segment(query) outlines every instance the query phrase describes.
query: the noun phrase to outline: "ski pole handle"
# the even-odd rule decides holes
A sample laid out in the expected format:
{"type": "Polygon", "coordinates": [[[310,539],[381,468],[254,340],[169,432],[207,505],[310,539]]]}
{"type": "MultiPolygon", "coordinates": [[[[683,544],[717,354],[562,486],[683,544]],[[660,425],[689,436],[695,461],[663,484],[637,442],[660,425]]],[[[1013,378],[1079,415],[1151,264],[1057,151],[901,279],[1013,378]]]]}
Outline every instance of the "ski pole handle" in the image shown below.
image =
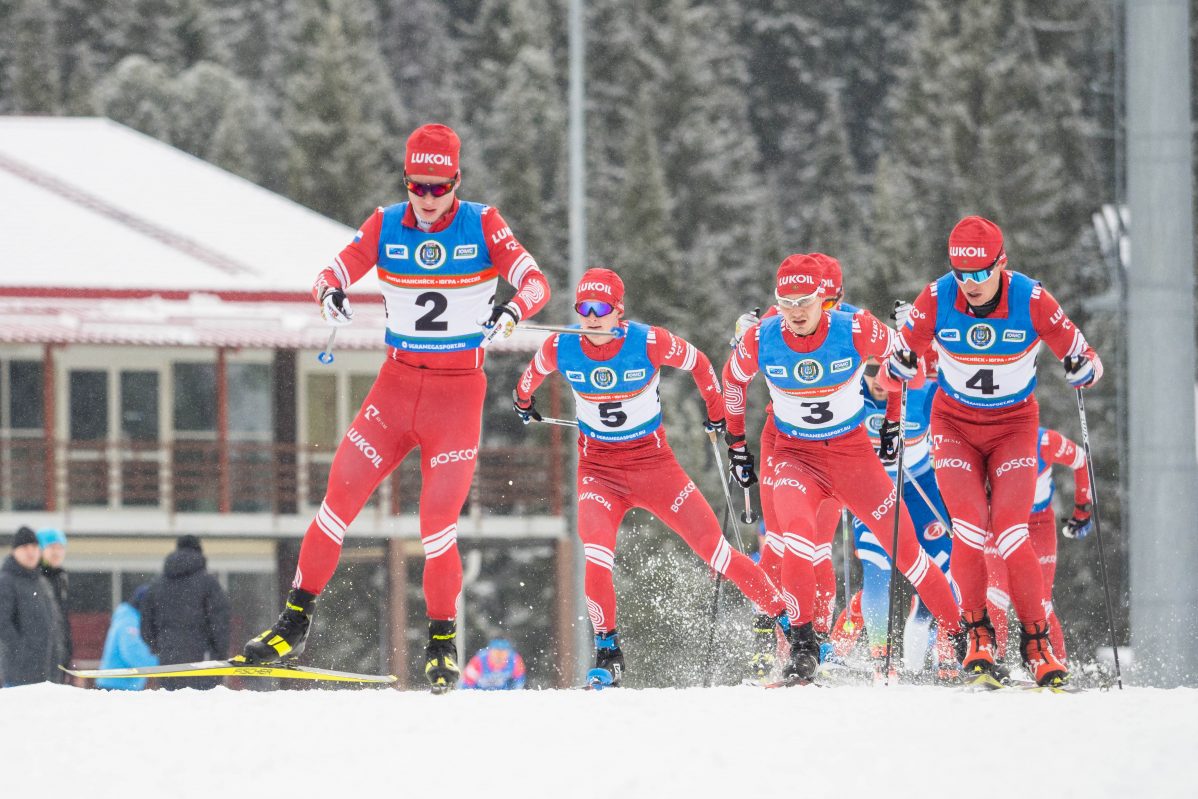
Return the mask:
{"type": "MultiPolygon", "coordinates": [[[[725,473],[724,466],[720,451],[716,430],[708,430],[707,434],[711,443],[726,503],[728,518],[737,518],[728,482],[730,474],[725,473]]],[[[739,528],[736,528],[738,547],[739,551],[745,551],[739,528]]]]}
{"type": "Polygon", "coordinates": [[[614,338],[621,338],[625,335],[623,329],[618,327],[610,331],[590,330],[583,330],[579,328],[563,326],[521,323],[514,329],[554,333],[595,336],[608,336],[614,338]]]}
{"type": "Polygon", "coordinates": [[[327,340],[325,347],[317,356],[318,361],[322,364],[327,365],[333,363],[334,359],[333,350],[334,343],[337,332],[337,328],[333,328],[327,340]]]}

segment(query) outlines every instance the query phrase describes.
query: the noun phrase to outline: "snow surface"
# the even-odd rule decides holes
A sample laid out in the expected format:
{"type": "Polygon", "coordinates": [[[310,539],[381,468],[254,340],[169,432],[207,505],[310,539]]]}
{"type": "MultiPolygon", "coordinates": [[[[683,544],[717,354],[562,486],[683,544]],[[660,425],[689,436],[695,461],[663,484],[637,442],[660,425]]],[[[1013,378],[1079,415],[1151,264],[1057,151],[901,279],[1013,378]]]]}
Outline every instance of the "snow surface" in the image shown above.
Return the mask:
{"type": "Polygon", "coordinates": [[[752,687],[670,690],[459,692],[443,697],[394,690],[253,692],[233,690],[126,693],[43,685],[0,690],[0,779],[5,796],[200,797],[247,795],[362,798],[419,796],[586,797],[605,799],[697,797],[1030,797],[1193,797],[1198,780],[1198,689],[1141,689],[1072,695],[1021,693],[968,694],[936,687],[759,689],[752,687]]]}

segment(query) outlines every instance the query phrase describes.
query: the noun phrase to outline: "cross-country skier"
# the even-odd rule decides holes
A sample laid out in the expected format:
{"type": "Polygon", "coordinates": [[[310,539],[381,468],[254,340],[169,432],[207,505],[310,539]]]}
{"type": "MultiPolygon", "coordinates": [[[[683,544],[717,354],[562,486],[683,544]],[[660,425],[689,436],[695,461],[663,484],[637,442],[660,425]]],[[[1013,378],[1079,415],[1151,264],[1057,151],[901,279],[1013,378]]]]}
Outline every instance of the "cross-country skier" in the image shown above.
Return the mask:
{"type": "MultiPolygon", "coordinates": [[[[903,501],[911,516],[920,545],[936,566],[948,576],[952,540],[936,515],[947,518],[932,466],[929,422],[932,402],[938,387],[934,380],[928,380],[922,387],[909,389],[904,439],[905,450],[904,463],[905,482],[903,501]],[[916,480],[925,495],[936,504],[934,511],[914,486],[916,480]]],[[[872,658],[876,661],[885,658],[889,600],[890,561],[876,535],[855,515],[853,521],[856,553],[862,564],[861,608],[872,658]]],[[[862,388],[865,405],[865,428],[891,479],[898,473],[895,459],[898,431],[897,421],[887,423],[888,400],[892,397],[877,379],[878,363],[870,362],[866,367],[862,388]]],[[[924,604],[916,598],[904,630],[904,666],[911,672],[921,672],[928,647],[932,617],[924,604]]],[[[937,661],[946,675],[956,670],[955,654],[947,635],[937,629],[937,661]]]]}
{"type": "Polygon", "coordinates": [[[784,630],[789,629],[780,592],[759,567],[725,540],[715,513],[679,464],[666,439],[658,390],[662,365],[690,371],[707,407],[709,432],[724,429],[724,404],[719,382],[708,358],[690,343],[663,328],[624,320],[624,285],[612,270],[596,268],[585,273],[577,287],[575,307],[582,331],[596,331],[596,335],[555,334],[548,338],[522,375],[514,393],[514,409],[525,423],[541,417],[535,408],[533,394],[547,376],[558,370],[573,390],[579,431],[578,528],[586,559],[584,588],[596,643],[596,669],[606,670],[613,684],[619,685],[625,667],[617,631],[616,602],[612,572],[619,522],[632,507],[644,507],[675,532],[716,571],[725,576],[784,630]],[[620,338],[599,335],[618,328],[624,332],[620,338]]]}
{"type": "Polygon", "coordinates": [[[940,391],[933,402],[934,464],[942,492],[951,514],[955,538],[950,568],[960,591],[969,644],[962,660],[965,671],[979,676],[992,672],[995,659],[995,632],[986,609],[986,572],[983,549],[990,532],[1009,571],[1013,604],[1022,624],[1021,651],[1026,667],[1040,685],[1055,685],[1066,681],[1069,672],[1054,653],[1049,638],[1046,597],[1034,548],[1028,542],[1028,519],[1035,495],[1038,406],[1034,396],[1037,358],[1042,340],[1064,364],[1067,383],[1076,388],[1091,387],[1102,375],[1099,357],[1053,297],[1037,281],[1008,269],[1002,233],[997,224],[976,215],[958,221],[947,240],[951,271],[922,290],[902,327],[886,366],[894,379],[909,380],[919,371],[919,357],[932,345],[938,354],[940,391]]]}
{"type": "MultiPolygon", "coordinates": [[[[819,645],[813,623],[815,600],[814,556],[821,539],[815,520],[821,503],[832,498],[870,522],[871,528],[888,548],[895,520],[895,488],[875,454],[862,425],[865,410],[859,382],[867,359],[889,356],[893,332],[865,310],[853,314],[822,309],[824,267],[816,257],[798,253],[782,261],[774,283],[779,315],[764,320],[746,333],[724,368],[727,441],[735,479],[746,488],[756,482],[754,460],[745,441],[746,387],[760,370],[766,377],[778,430],[773,457],[773,504],[786,543],[782,587],[792,625],[790,658],[783,670],[785,678],[808,678],[817,670],[819,645]]],[[[958,609],[946,579],[919,546],[906,508],[899,508],[899,543],[896,561],[949,634],[959,631],[958,609]]]]}
{"type": "MultiPolygon", "coordinates": [[[[832,542],[841,520],[842,504],[829,499],[817,511],[816,529],[820,532],[821,544],[817,546],[813,563],[816,577],[816,596],[813,622],[817,636],[822,641],[829,635],[836,594],[836,577],[832,556],[832,542]]],[[[774,583],[780,585],[783,557],[785,549],[783,533],[779,527],[773,503],[772,457],[777,430],[771,404],[766,407],[766,417],[760,438],[760,458],[764,466],[759,484],[759,495],[765,529],[765,541],[760,553],[760,565],[774,583]]],[[[810,253],[824,268],[822,280],[824,310],[839,310],[852,314],[860,309],[843,302],[843,278],[842,267],[837,259],[822,253],[810,253]]],[[[775,660],[775,629],[769,616],[760,615],[754,623],[756,650],[751,657],[750,666],[756,677],[763,678],[772,670],[775,660]]],[[[731,344],[734,349],[747,330],[762,319],[777,315],[777,307],[772,305],[760,319],[755,313],[744,314],[738,320],[731,344]]]]}
{"type": "MultiPolygon", "coordinates": [[[[1039,561],[1047,603],[1050,641],[1055,654],[1062,660],[1068,658],[1062,628],[1052,600],[1057,558],[1056,517],[1052,502],[1055,492],[1052,465],[1063,465],[1073,469],[1075,506],[1072,516],[1061,529],[1061,534],[1070,539],[1084,538],[1092,530],[1090,482],[1083,448],[1057,431],[1040,427],[1037,451],[1037,475],[1034,502],[1028,524],[1030,541],[1039,561]]],[[[1007,612],[1010,602],[1007,569],[990,537],[985,548],[987,575],[987,605],[996,633],[996,648],[999,659],[1005,654],[1007,645],[1007,612]]]]}
{"type": "Polygon", "coordinates": [[[510,335],[516,323],[543,308],[550,290],[534,258],[522,247],[496,208],[458,199],[460,141],[453,129],[435,123],[417,128],[407,140],[405,158],[406,202],[374,210],[353,240],[316,279],[313,293],[329,325],[348,325],[353,315],[344,290],[375,267],[387,310],[387,359],[334,457],[325,498],[303,541],[292,589],[276,624],[246,644],[244,658],[251,662],[270,662],[299,655],[304,648],[316,602],[336,568],[346,531],[373,491],[414,447],[422,452],[422,485],[419,505],[421,537],[425,552],[423,584],[430,622],[425,674],[436,692],[457,684],[455,607],[462,583],[462,568],[457,546],[457,522],[473,477],[487,380],[482,368],[485,347],[496,339],[510,335]],[[493,304],[499,276],[518,289],[508,303],[493,304]]]}
{"type": "Polygon", "coordinates": [[[465,689],[486,690],[518,690],[524,688],[526,677],[525,665],[522,657],[507,639],[498,638],[490,641],[487,646],[477,651],[467,663],[462,672],[461,687],[465,689]]]}

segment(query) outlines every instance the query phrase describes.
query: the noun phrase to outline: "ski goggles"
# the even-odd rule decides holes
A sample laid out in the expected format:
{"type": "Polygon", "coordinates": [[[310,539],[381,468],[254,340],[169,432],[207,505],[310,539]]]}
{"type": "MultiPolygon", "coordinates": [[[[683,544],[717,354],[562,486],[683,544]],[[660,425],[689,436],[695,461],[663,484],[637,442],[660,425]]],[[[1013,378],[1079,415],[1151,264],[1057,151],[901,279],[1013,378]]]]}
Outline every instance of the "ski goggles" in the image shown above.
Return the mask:
{"type": "Polygon", "coordinates": [[[991,265],[985,268],[974,270],[960,270],[953,267],[952,272],[957,282],[962,285],[967,282],[982,283],[989,279],[995,271],[998,265],[1005,257],[1005,250],[1000,249],[999,253],[995,258],[991,265]]]}
{"type": "Polygon", "coordinates": [[[823,300],[822,305],[823,310],[827,310],[828,311],[833,310],[838,306],[842,299],[844,293],[839,293],[832,297],[828,297],[823,300]]]}
{"type": "Polygon", "coordinates": [[[436,198],[442,197],[454,189],[457,182],[456,178],[447,182],[439,183],[422,183],[413,181],[405,176],[404,183],[407,191],[419,197],[424,197],[427,193],[436,198]]]}
{"type": "Polygon", "coordinates": [[[576,304],[575,309],[579,315],[585,317],[589,316],[604,317],[612,313],[614,309],[614,305],[610,303],[596,300],[585,300],[576,304]]]}
{"type": "Polygon", "coordinates": [[[779,307],[786,309],[791,309],[803,307],[808,307],[820,298],[819,292],[791,299],[782,296],[775,291],[775,298],[779,307]]]}

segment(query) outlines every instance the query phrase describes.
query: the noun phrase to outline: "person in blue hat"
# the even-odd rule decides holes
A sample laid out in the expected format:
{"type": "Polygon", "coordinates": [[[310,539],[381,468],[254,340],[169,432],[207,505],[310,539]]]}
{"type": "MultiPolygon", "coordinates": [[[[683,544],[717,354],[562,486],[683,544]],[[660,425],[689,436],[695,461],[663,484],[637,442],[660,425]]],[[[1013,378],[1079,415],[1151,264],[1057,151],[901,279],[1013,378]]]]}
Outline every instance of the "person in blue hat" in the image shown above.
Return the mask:
{"type": "Polygon", "coordinates": [[[73,644],[68,614],[68,575],[63,565],[65,561],[67,546],[67,536],[62,530],[55,528],[43,528],[36,531],[37,540],[41,550],[40,570],[53,589],[53,594],[56,601],[59,637],[56,643],[55,667],[51,674],[51,682],[64,683],[69,682],[69,676],[56,666],[70,668],[73,657],[73,644]]]}
{"type": "Polygon", "coordinates": [[[460,687],[464,689],[491,690],[517,690],[525,687],[525,666],[522,658],[507,639],[497,638],[476,653],[467,664],[463,672],[460,687]]]}
{"type": "MultiPolygon", "coordinates": [[[[158,665],[159,661],[142,638],[140,629],[141,617],[140,607],[149,589],[148,583],[136,588],[129,600],[119,604],[113,615],[106,637],[100,663],[100,669],[128,668],[158,665]]],[[[143,690],[147,682],[145,678],[134,679],[119,678],[101,678],[94,681],[97,688],[119,690],[143,690]]]]}

